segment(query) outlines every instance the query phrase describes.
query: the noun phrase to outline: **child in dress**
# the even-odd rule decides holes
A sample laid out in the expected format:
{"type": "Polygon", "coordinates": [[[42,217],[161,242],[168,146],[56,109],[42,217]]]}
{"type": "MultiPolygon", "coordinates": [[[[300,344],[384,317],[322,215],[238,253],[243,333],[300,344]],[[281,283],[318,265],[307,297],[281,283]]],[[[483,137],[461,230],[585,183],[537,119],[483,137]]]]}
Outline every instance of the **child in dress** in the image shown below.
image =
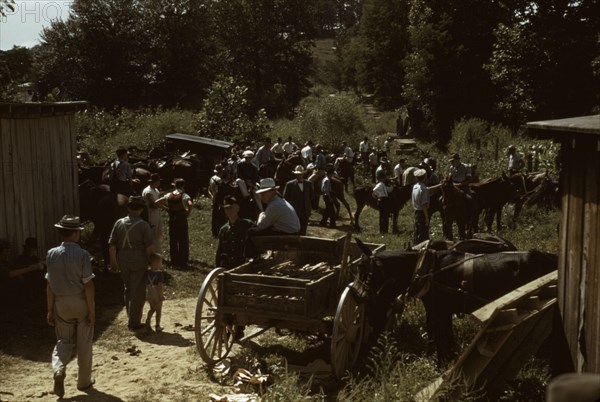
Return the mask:
{"type": "Polygon", "coordinates": [[[149,256],[149,262],[147,292],[147,299],[150,309],[147,314],[146,325],[151,328],[151,320],[154,313],[156,313],[156,322],[155,329],[157,333],[164,329],[160,326],[162,307],[164,296],[163,290],[165,281],[164,273],[162,269],[162,255],[154,253],[149,256]]]}

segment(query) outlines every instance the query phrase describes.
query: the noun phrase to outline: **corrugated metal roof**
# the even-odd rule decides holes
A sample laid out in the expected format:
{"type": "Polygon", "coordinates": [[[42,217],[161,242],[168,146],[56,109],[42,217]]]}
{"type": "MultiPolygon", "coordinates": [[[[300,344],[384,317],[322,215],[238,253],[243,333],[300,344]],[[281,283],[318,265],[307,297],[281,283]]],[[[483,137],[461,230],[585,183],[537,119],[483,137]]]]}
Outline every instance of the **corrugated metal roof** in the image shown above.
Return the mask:
{"type": "Polygon", "coordinates": [[[551,132],[561,132],[556,137],[567,135],[570,133],[577,134],[581,134],[593,136],[600,136],[600,114],[598,115],[583,116],[570,118],[542,121],[530,122],[526,125],[530,133],[535,134],[539,133],[539,131],[546,131],[549,136],[553,136],[551,132]]]}
{"type": "Polygon", "coordinates": [[[227,149],[231,148],[234,144],[231,142],[219,140],[187,134],[179,133],[175,133],[166,135],[167,138],[172,139],[187,141],[198,143],[204,145],[212,146],[220,148],[227,149]]]}

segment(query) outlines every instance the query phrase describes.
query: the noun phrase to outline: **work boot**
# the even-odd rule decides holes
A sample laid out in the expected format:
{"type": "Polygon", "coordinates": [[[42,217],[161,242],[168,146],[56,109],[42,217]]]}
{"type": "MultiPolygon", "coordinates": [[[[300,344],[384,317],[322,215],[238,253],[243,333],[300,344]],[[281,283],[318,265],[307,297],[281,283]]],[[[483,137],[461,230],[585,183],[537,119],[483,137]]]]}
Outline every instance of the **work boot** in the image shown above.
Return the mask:
{"type": "Polygon", "coordinates": [[[65,374],[63,370],[60,370],[54,373],[54,386],[53,390],[54,394],[61,398],[63,397],[65,392],[64,388],[64,384],[65,374]]]}

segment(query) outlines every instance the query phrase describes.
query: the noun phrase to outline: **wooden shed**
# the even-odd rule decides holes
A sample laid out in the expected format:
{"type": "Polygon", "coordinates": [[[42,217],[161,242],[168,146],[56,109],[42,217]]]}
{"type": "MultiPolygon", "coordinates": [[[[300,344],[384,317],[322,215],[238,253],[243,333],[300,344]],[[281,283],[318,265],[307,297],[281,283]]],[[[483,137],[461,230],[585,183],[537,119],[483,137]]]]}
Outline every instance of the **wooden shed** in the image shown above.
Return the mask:
{"type": "Polygon", "coordinates": [[[70,102],[66,103],[0,103],[0,238],[7,238],[12,245],[14,255],[18,255],[26,237],[37,237],[39,252],[42,256],[50,248],[56,246],[60,239],[53,226],[64,214],[78,214],[79,208],[78,183],[76,152],[75,113],[86,106],[87,102],[70,102]]]}
{"type": "Polygon", "coordinates": [[[527,124],[528,134],[536,138],[550,139],[561,143],[561,183],[562,201],[560,223],[560,247],[558,285],[558,300],[564,332],[569,349],[573,369],[579,372],[589,372],[600,373],[600,213],[599,209],[600,191],[600,115],[592,115],[565,119],[531,122],[527,124]]]}

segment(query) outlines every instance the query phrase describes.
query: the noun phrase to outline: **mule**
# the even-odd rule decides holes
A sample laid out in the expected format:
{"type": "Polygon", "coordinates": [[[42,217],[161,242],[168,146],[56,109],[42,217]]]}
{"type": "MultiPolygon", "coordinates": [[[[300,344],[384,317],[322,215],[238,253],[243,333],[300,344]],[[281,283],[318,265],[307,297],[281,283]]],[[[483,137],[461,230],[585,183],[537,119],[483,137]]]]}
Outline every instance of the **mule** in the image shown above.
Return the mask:
{"type": "Polygon", "coordinates": [[[472,236],[473,230],[476,226],[476,209],[474,201],[472,197],[467,195],[464,191],[458,189],[450,179],[446,179],[441,185],[442,196],[441,198],[443,213],[443,232],[446,239],[453,240],[453,225],[455,221],[456,223],[460,240],[472,236]]]}
{"type": "Polygon", "coordinates": [[[433,250],[417,251],[382,251],[375,255],[357,239],[357,244],[365,255],[359,268],[353,287],[356,297],[366,305],[370,324],[376,334],[380,333],[385,327],[390,309],[398,298],[403,295],[421,298],[426,312],[426,327],[430,344],[435,346],[439,363],[444,363],[451,357],[454,344],[454,336],[452,330],[452,314],[457,313],[470,313],[503,295],[525,284],[557,269],[558,259],[557,255],[534,250],[524,251],[495,252],[496,247],[486,248],[493,253],[485,254],[472,254],[454,250],[437,251],[433,250]]]}
{"type": "Polygon", "coordinates": [[[476,201],[475,203],[477,208],[474,213],[473,221],[475,225],[474,230],[478,230],[479,218],[482,213],[484,214],[484,223],[487,230],[491,232],[494,219],[496,220],[496,227],[499,232],[502,228],[501,217],[503,208],[507,203],[512,202],[517,198],[518,194],[512,182],[503,174],[500,178],[488,179],[478,183],[474,183],[469,185],[474,195],[476,201]]]}
{"type": "Polygon", "coordinates": [[[94,225],[92,236],[99,242],[104,260],[104,270],[107,271],[109,263],[108,240],[114,224],[117,220],[127,215],[127,197],[120,194],[111,193],[107,185],[103,185],[97,186],[89,180],[79,185],[80,209],[80,214],[82,219],[90,220],[94,225]]]}
{"type": "Polygon", "coordinates": [[[349,181],[352,185],[353,190],[356,189],[355,178],[355,171],[353,162],[348,162],[345,158],[340,160],[337,173],[338,173],[341,182],[343,183],[345,191],[348,191],[348,183],[349,181]]]}

